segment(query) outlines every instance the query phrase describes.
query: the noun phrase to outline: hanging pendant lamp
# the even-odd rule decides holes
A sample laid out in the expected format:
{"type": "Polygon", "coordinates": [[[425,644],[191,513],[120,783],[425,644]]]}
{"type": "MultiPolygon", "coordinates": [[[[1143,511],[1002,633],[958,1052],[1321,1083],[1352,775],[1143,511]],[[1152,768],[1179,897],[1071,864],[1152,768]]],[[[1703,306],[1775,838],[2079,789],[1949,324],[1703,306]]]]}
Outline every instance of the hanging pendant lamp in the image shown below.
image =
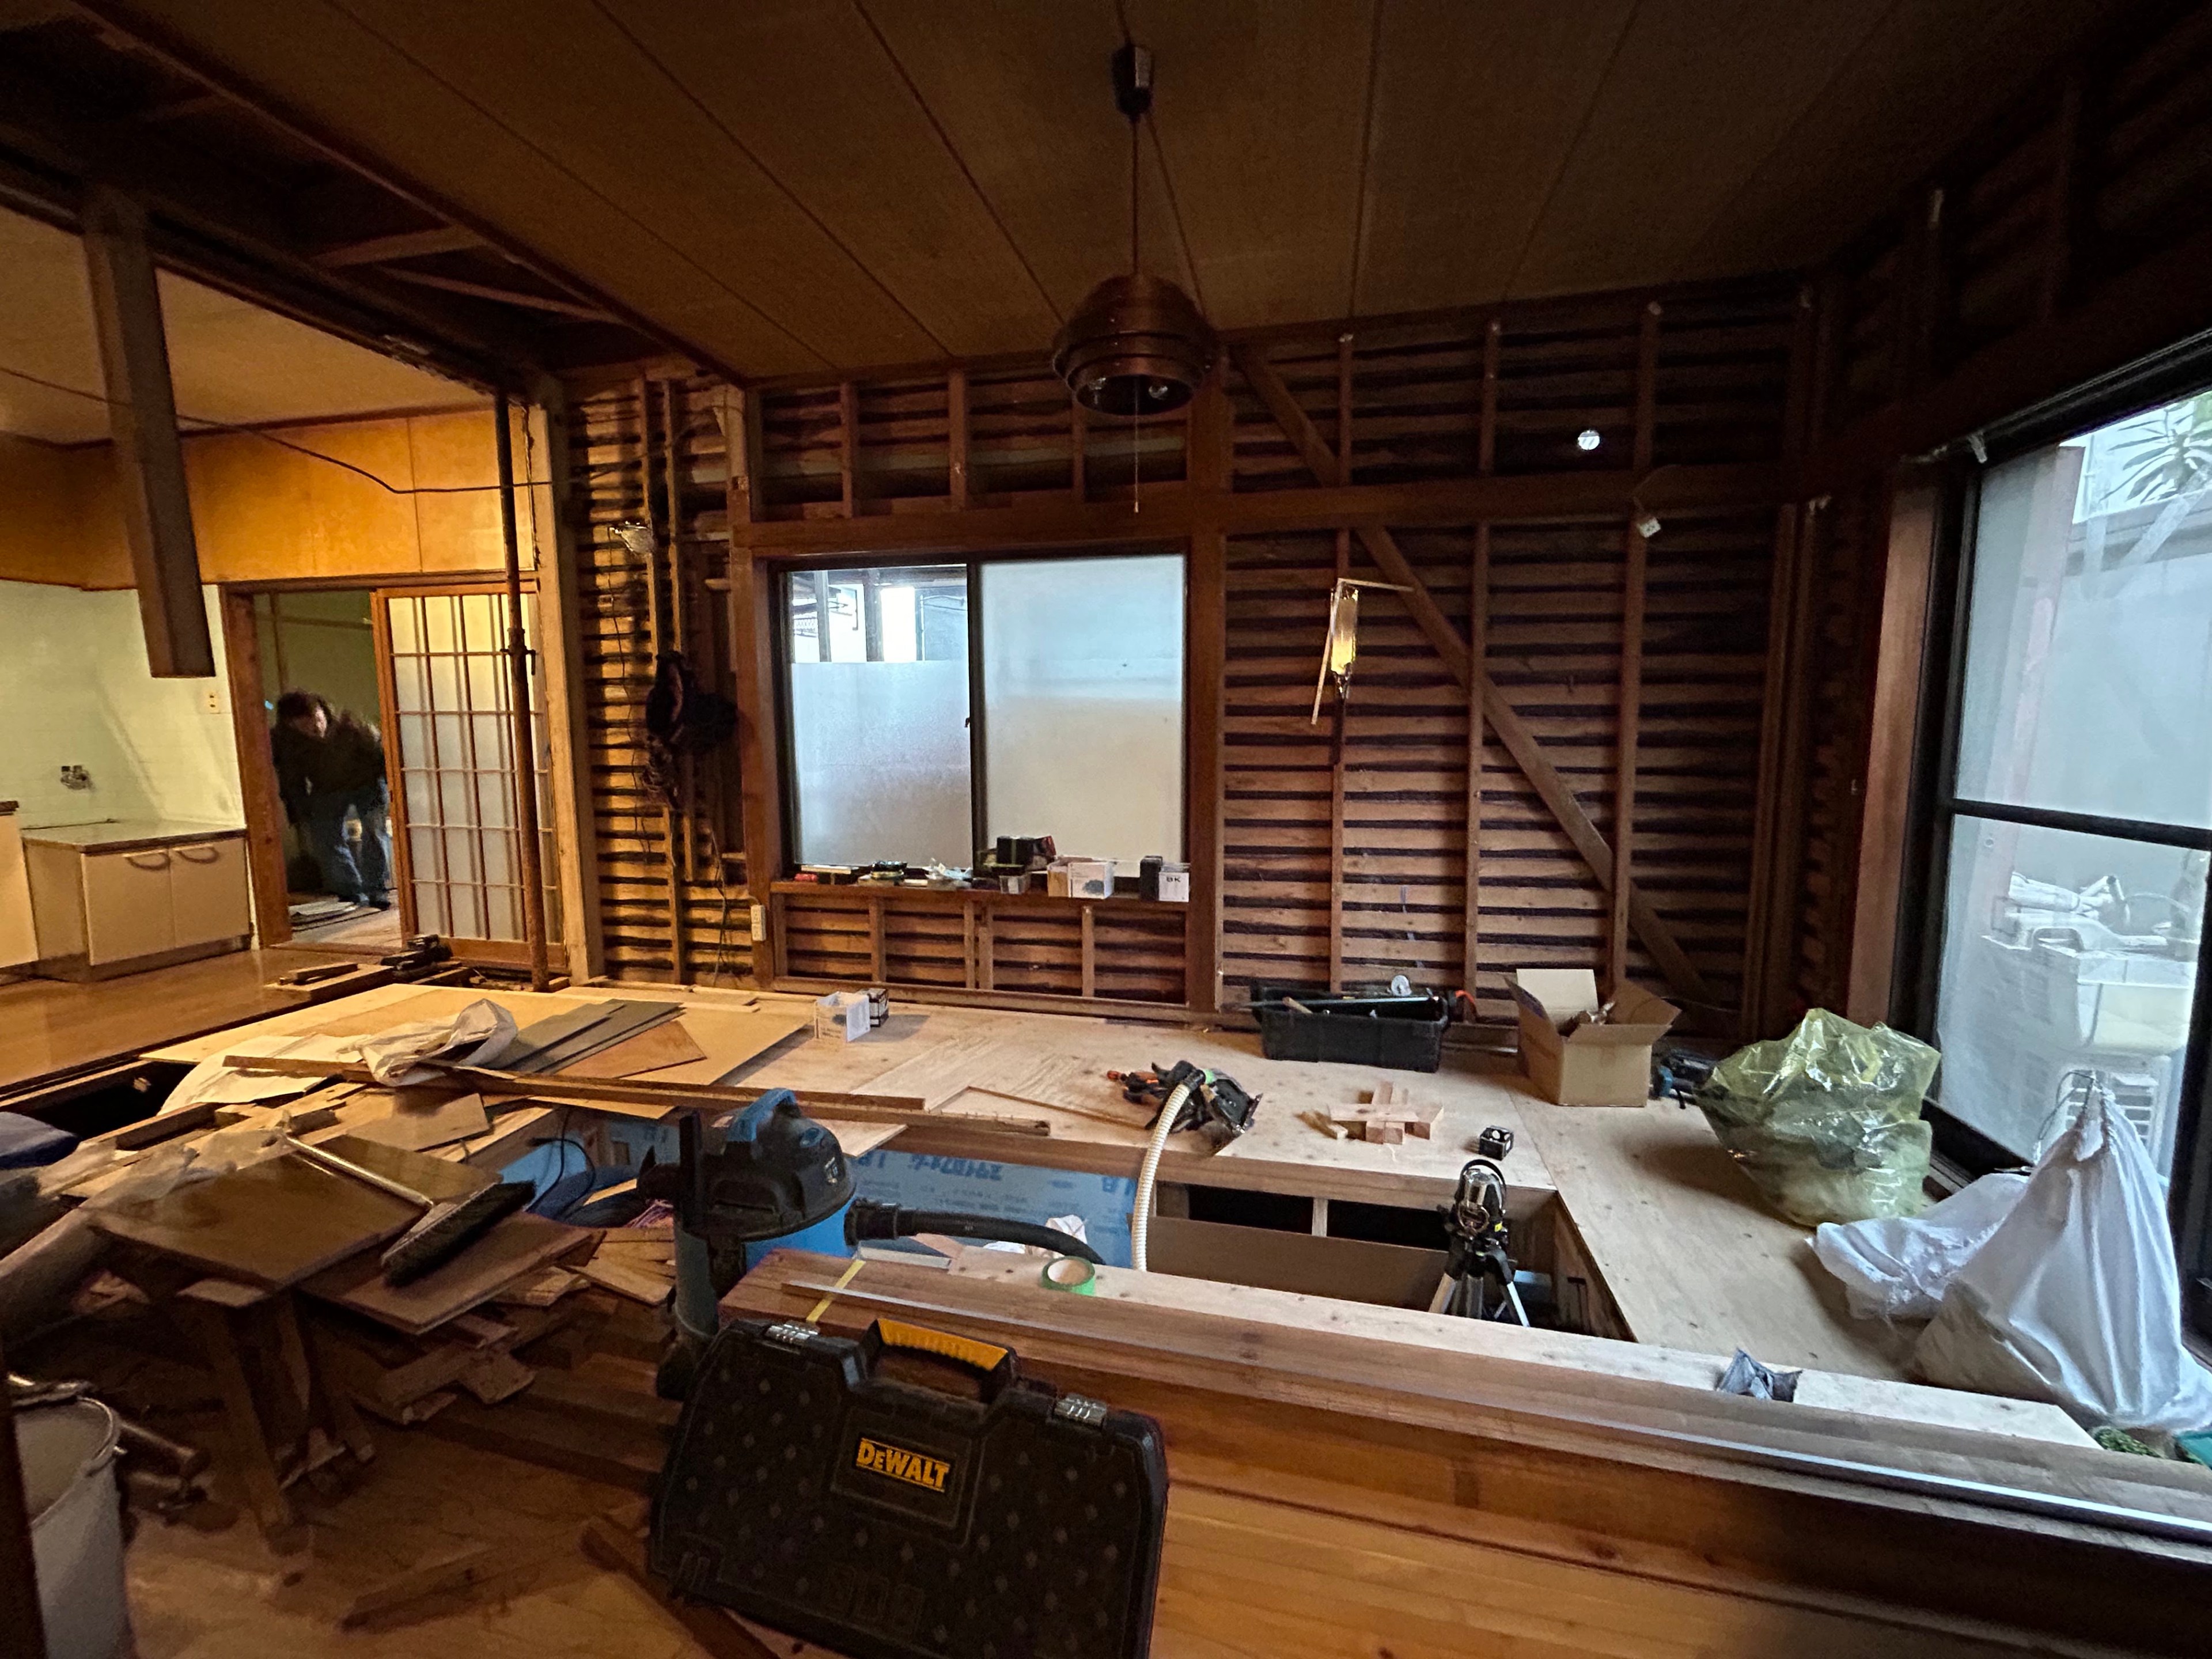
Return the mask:
{"type": "Polygon", "coordinates": [[[1139,255],[1139,140],[1140,123],[1152,104],[1152,59],[1148,49],[1126,43],[1113,57],[1115,103],[1129,123],[1131,138],[1130,271],[1100,283],[1077,307],[1055,338],[1051,364],[1082,407],[1108,418],[1134,419],[1171,412],[1188,404],[1212,364],[1213,335],[1195,304],[1172,282],[1142,272],[1139,255]]]}

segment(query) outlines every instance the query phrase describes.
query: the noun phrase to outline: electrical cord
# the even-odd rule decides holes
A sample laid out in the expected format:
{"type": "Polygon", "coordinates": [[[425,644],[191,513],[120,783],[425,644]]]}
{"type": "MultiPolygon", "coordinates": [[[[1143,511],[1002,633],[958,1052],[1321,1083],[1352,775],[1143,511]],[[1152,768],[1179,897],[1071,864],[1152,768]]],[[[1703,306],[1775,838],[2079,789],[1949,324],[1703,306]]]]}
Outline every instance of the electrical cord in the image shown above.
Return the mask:
{"type": "Polygon", "coordinates": [[[1158,1171],[1169,1135],[1172,1133],[1176,1117],[1192,1093],[1188,1083],[1177,1085],[1167,1097],[1158,1117],[1142,1162],[1134,1197],[1131,1222],[1132,1267],[1137,1272],[1149,1272],[1147,1259],[1149,1218],[1158,1171]]]}

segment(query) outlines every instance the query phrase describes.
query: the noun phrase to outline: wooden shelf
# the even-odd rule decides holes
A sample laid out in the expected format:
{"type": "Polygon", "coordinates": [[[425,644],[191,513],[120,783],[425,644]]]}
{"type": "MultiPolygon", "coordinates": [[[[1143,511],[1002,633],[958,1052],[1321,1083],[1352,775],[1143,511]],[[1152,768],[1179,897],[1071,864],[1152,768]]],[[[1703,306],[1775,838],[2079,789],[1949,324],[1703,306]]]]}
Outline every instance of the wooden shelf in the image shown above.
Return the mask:
{"type": "Polygon", "coordinates": [[[872,884],[840,885],[783,881],[771,884],[776,981],[867,983],[994,995],[1079,1004],[1126,1003],[1175,1007],[1186,1005],[1191,906],[1128,896],[1091,899],[973,890],[909,888],[872,884]]]}

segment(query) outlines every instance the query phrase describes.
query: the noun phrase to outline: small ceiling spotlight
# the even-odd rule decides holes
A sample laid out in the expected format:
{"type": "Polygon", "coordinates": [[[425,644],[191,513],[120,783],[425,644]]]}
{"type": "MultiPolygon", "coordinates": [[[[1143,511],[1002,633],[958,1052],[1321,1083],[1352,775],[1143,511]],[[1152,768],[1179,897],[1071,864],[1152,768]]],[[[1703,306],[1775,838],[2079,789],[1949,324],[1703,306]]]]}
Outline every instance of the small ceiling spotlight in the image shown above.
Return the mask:
{"type": "Polygon", "coordinates": [[[1599,448],[1601,441],[1601,435],[1595,428],[1585,428],[1577,434],[1575,441],[1577,448],[1583,453],[1594,452],[1599,448]]]}

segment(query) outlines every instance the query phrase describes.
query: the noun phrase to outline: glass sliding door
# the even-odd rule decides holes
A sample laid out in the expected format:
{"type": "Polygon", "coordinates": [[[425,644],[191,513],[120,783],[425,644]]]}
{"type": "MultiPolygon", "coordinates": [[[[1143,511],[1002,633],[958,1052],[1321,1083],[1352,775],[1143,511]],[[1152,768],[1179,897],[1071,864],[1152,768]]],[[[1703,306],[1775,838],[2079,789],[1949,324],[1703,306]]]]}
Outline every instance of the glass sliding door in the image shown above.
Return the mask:
{"type": "Polygon", "coordinates": [[[2168,1176],[2191,1110],[2183,1095],[2212,847],[2212,397],[2200,397],[2130,418],[1989,468],[1981,479],[1966,559],[1963,672],[1957,694],[1954,762],[1938,804],[1939,850],[1948,863],[1935,1036],[1945,1056],[1937,1091],[1942,1110],[2010,1156],[2031,1159],[2064,1127],[2088,1088],[2108,1089],[2168,1176]]]}

